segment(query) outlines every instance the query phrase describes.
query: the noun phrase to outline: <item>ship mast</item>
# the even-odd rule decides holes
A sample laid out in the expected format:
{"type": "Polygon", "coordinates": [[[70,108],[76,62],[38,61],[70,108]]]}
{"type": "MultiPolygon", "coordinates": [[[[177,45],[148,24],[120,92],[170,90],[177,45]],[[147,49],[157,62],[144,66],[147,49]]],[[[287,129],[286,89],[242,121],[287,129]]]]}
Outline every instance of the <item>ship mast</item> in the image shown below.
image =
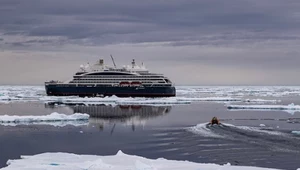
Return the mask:
{"type": "Polygon", "coordinates": [[[115,69],[116,67],[116,65],[112,56],[113,55],[110,55],[113,62],[115,69]]]}

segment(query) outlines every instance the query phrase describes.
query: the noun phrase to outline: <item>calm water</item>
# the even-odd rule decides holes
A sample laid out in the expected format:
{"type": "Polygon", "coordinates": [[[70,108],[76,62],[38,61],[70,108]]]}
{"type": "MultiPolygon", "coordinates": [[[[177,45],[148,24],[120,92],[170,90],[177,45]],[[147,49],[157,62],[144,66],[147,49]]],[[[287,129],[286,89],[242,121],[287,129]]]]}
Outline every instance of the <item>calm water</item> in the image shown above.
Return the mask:
{"type": "MultiPolygon", "coordinates": [[[[300,135],[291,134],[291,130],[300,130],[300,123],[286,123],[288,118],[300,118],[300,113],[291,114],[280,111],[233,111],[227,110],[223,103],[205,102],[198,102],[188,105],[160,106],[115,106],[95,105],[91,106],[77,105],[61,106],[44,104],[40,102],[14,102],[6,104],[0,104],[0,114],[19,115],[43,115],[55,112],[70,114],[78,112],[91,114],[92,118],[82,126],[75,126],[69,125],[62,127],[58,127],[47,125],[29,125],[7,126],[0,125],[0,167],[5,167],[7,159],[15,159],[23,155],[29,155],[47,152],[69,152],[81,154],[114,155],[119,149],[125,153],[143,156],[149,158],[156,158],[163,157],[167,159],[186,160],[197,162],[224,164],[228,162],[234,165],[244,165],[285,169],[295,169],[300,168],[300,135]],[[191,132],[189,128],[201,123],[207,122],[214,116],[220,117],[222,122],[238,126],[257,127],[261,124],[267,125],[266,131],[280,133],[280,136],[253,130],[245,130],[234,127],[211,127],[210,131],[221,136],[220,138],[211,137],[191,132]]],[[[299,104],[299,97],[281,97],[281,104],[287,104],[292,103],[299,104]]]]}

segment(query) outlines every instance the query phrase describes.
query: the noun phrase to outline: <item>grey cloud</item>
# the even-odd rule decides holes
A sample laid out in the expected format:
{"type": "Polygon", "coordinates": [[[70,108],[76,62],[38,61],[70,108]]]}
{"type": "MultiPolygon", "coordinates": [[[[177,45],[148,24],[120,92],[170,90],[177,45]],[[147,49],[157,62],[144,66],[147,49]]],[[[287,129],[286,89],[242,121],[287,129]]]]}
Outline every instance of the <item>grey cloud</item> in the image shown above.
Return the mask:
{"type": "MultiPolygon", "coordinates": [[[[172,74],[174,78],[182,77],[189,72],[181,69],[181,65],[197,68],[199,72],[213,72],[216,78],[225,77],[222,69],[227,70],[227,74],[238,74],[236,70],[252,75],[253,79],[262,75],[274,75],[274,70],[282,71],[282,75],[295,74],[299,70],[300,56],[300,35],[300,1],[290,0],[176,0],[157,1],[149,0],[136,0],[46,0],[0,0],[0,40],[1,50],[7,53],[0,53],[0,59],[3,64],[3,56],[11,55],[6,62],[19,55],[13,54],[19,51],[25,51],[27,55],[21,56],[26,57],[36,53],[36,58],[43,58],[35,64],[53,59],[52,65],[62,56],[66,57],[63,61],[87,59],[91,56],[97,57],[101,54],[108,56],[112,54],[126,59],[140,55],[154,65],[160,61],[162,64],[154,68],[160,71],[172,74]],[[178,67],[162,66],[167,62],[178,67]],[[181,71],[183,76],[177,76],[181,71]],[[128,44],[124,48],[121,44],[128,44]],[[200,68],[200,66],[207,66],[207,68],[200,68]]],[[[282,83],[280,77],[274,77],[274,81],[282,83]]],[[[47,74],[51,73],[52,68],[48,68],[47,74]]],[[[234,80],[239,83],[245,80],[234,80]]],[[[59,73],[61,73],[66,69],[62,68],[59,73]]],[[[69,62],[70,66],[76,63],[69,62]]],[[[231,82],[231,78],[226,82],[231,82]]]]}
{"type": "Polygon", "coordinates": [[[267,56],[262,57],[256,53],[254,52],[244,56],[228,56],[220,57],[202,56],[194,57],[194,59],[190,59],[190,61],[201,63],[208,65],[213,65],[221,67],[235,68],[246,69],[244,68],[259,69],[266,69],[264,70],[273,69],[277,69],[282,68],[280,69],[289,68],[298,68],[300,60],[299,56],[299,52],[298,55],[294,56],[289,56],[284,54],[274,55],[271,57],[265,57],[267,56]]]}
{"type": "Polygon", "coordinates": [[[19,42],[14,42],[12,43],[6,43],[4,44],[10,45],[16,47],[22,47],[26,46],[25,43],[19,42]]]}
{"type": "MultiPolygon", "coordinates": [[[[207,0],[199,1],[193,0],[187,1],[183,0],[165,1],[145,1],[141,2],[136,0],[119,1],[111,0],[89,0],[85,1],[77,0],[70,0],[60,1],[56,0],[48,1],[41,1],[35,0],[21,1],[14,0],[10,2],[6,0],[0,2],[1,8],[7,10],[1,10],[0,14],[0,30],[7,34],[17,33],[32,36],[64,36],[70,39],[89,39],[93,42],[101,44],[110,43],[122,43],[126,42],[130,43],[172,41],[179,42],[175,45],[181,45],[181,40],[201,40],[205,36],[217,32],[220,34],[233,33],[237,31],[249,32],[253,32],[258,30],[263,33],[271,33],[269,38],[280,40],[281,37],[276,35],[279,32],[286,32],[287,36],[293,38],[298,32],[300,21],[295,14],[298,10],[300,6],[300,2],[287,3],[279,0],[270,1],[262,0],[246,0],[242,1],[238,0],[225,1],[219,0],[207,0]],[[115,40],[106,40],[110,38],[115,40]]],[[[255,34],[251,39],[258,41],[265,38],[262,34],[255,34]]],[[[219,36],[219,40],[229,40],[223,38],[231,38],[219,36]]]]}

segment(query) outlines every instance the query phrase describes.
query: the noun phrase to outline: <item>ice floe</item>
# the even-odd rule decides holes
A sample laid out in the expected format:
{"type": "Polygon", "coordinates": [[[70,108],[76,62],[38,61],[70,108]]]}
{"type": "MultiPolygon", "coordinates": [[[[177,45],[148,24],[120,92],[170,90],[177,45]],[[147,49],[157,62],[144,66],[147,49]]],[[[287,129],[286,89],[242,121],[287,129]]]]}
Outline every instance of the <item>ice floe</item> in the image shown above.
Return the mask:
{"type": "Polygon", "coordinates": [[[179,97],[157,98],[130,98],[132,97],[126,98],[120,98],[115,96],[100,98],[102,97],[87,98],[89,97],[82,98],[71,96],[73,97],[43,97],[41,100],[48,102],[55,102],[63,104],[104,104],[121,105],[130,104],[151,105],[160,105],[158,104],[165,105],[186,104],[190,104],[193,102],[275,102],[275,100],[251,99],[244,100],[240,98],[224,97],[201,97],[203,98],[195,97],[179,97]]]}
{"type": "Polygon", "coordinates": [[[292,103],[293,104],[285,105],[227,105],[227,108],[231,110],[253,110],[266,111],[264,110],[270,111],[274,110],[285,111],[292,114],[297,111],[298,113],[300,110],[300,105],[295,105],[292,103]]]}
{"type": "Polygon", "coordinates": [[[194,102],[230,102],[228,103],[235,102],[247,102],[247,103],[251,102],[256,103],[276,102],[279,100],[275,100],[253,99],[247,99],[245,100],[241,98],[225,97],[179,97],[157,98],[144,98],[140,97],[134,98],[129,97],[127,98],[120,98],[115,96],[107,97],[102,97],[104,98],[99,97],[87,98],[89,97],[82,98],[74,96],[66,97],[59,97],[47,96],[40,99],[41,100],[45,102],[54,102],[62,104],[83,104],[87,105],[94,104],[100,104],[121,105],[137,104],[144,105],[171,105],[186,104],[190,104],[194,102]]]}
{"type": "Polygon", "coordinates": [[[106,156],[88,155],[80,155],[69,153],[44,153],[31,156],[21,156],[21,159],[11,160],[7,161],[8,166],[1,169],[4,170],[35,169],[44,170],[50,170],[54,169],[67,170],[71,169],[74,170],[81,170],[83,169],[88,170],[99,169],[122,170],[126,169],[139,170],[194,170],[198,169],[205,170],[265,170],[272,170],[269,168],[265,168],[245,166],[233,166],[229,163],[223,165],[219,165],[210,163],[196,163],[187,161],[169,160],[163,158],[153,159],[149,159],[139,156],[124,154],[121,150],[115,155],[106,156]]]}
{"type": "Polygon", "coordinates": [[[299,96],[300,94],[300,87],[298,86],[177,86],[176,89],[178,96],[196,96],[203,95],[208,94],[206,95],[225,96],[236,96],[240,97],[245,96],[251,96],[268,97],[266,96],[273,97],[277,97],[293,95],[294,96],[299,96]]]}
{"type": "Polygon", "coordinates": [[[112,97],[108,97],[100,98],[101,97],[87,98],[89,97],[81,98],[76,97],[70,98],[43,98],[43,100],[47,101],[59,101],[65,103],[106,103],[125,104],[189,104],[194,101],[217,101],[215,102],[222,101],[242,101],[242,100],[238,98],[224,97],[212,97],[198,98],[178,97],[158,98],[130,98],[132,97],[126,98],[121,98],[114,96],[110,96],[112,97]]]}
{"type": "Polygon", "coordinates": [[[281,102],[281,100],[273,100],[259,99],[245,99],[242,101],[250,103],[274,103],[281,102]]]}
{"type": "Polygon", "coordinates": [[[0,86],[0,100],[37,100],[39,97],[47,95],[45,93],[45,88],[42,86],[0,86]]]}
{"type": "Polygon", "coordinates": [[[90,116],[87,114],[77,113],[70,115],[62,114],[55,112],[48,115],[34,116],[28,116],[4,115],[0,115],[0,125],[11,126],[21,125],[36,124],[50,125],[57,126],[62,126],[71,125],[78,126],[87,124],[90,116]]]}
{"type": "Polygon", "coordinates": [[[208,97],[198,98],[194,97],[194,98],[189,97],[191,98],[185,97],[178,97],[177,100],[180,101],[214,101],[218,102],[229,101],[242,101],[242,99],[240,98],[224,97],[208,97]]]}
{"type": "MultiPolygon", "coordinates": [[[[165,105],[184,104],[189,104],[192,102],[190,101],[185,101],[177,100],[177,98],[130,98],[132,97],[125,98],[121,98],[114,96],[110,96],[112,97],[108,97],[100,98],[102,97],[87,98],[89,97],[81,98],[77,97],[67,98],[49,98],[48,102],[49,101],[52,102],[56,101],[57,102],[63,104],[84,104],[88,105],[93,104],[102,104],[121,105],[132,105],[136,104],[143,105],[165,105]]],[[[45,100],[46,102],[48,101],[44,98],[44,102],[45,100]]]]}
{"type": "Polygon", "coordinates": [[[300,131],[292,131],[291,133],[295,134],[300,135],[300,131]]]}

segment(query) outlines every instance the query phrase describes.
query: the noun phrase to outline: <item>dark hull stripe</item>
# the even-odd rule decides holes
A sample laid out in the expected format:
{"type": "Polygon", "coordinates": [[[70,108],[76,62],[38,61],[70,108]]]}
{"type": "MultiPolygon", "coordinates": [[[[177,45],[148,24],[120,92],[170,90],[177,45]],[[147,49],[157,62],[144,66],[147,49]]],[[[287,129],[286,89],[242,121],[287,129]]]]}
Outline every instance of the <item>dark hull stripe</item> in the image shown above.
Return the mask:
{"type": "MultiPolygon", "coordinates": [[[[174,94],[168,94],[152,93],[116,93],[118,94],[114,93],[107,93],[102,95],[106,96],[110,96],[114,95],[120,97],[168,97],[177,96],[174,94]]],[[[50,96],[78,96],[76,95],[81,96],[93,96],[96,94],[92,93],[65,93],[61,92],[63,93],[52,93],[47,95],[50,96]]]]}
{"type": "Polygon", "coordinates": [[[142,88],[132,87],[86,87],[88,86],[82,87],[77,87],[67,86],[63,87],[52,85],[47,85],[45,86],[47,95],[52,96],[66,96],[77,95],[82,97],[87,96],[110,96],[114,95],[120,97],[171,97],[176,95],[176,91],[175,87],[146,87],[142,88]]]}

